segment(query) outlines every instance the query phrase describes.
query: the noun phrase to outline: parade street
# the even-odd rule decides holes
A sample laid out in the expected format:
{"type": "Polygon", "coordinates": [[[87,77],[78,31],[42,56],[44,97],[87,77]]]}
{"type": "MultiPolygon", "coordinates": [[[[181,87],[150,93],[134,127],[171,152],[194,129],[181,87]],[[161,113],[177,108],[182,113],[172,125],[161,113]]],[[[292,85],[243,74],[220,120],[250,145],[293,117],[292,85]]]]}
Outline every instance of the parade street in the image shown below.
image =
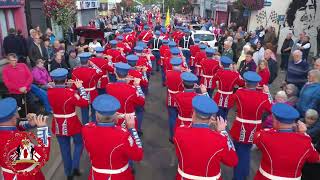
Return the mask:
{"type": "MultiPolygon", "coordinates": [[[[145,152],[143,161],[139,163],[135,163],[135,176],[137,180],[173,180],[175,177],[177,169],[177,162],[174,150],[174,146],[169,143],[168,138],[168,131],[167,112],[165,104],[166,88],[162,87],[160,80],[160,73],[157,73],[151,77],[151,82],[149,92],[150,92],[145,107],[145,113],[143,125],[143,130],[144,134],[142,138],[143,142],[144,152],[145,152]]],[[[60,154],[59,147],[55,137],[51,146],[51,160],[48,162],[44,171],[48,180],[60,180],[64,179],[63,166],[59,152],[60,154]],[[51,166],[51,169],[47,168],[51,166]]],[[[76,180],[86,180],[89,174],[90,161],[85,149],[81,161],[80,169],[83,174],[81,177],[75,177],[76,180]]],[[[250,175],[249,179],[253,179],[259,165],[260,159],[260,155],[259,151],[255,149],[252,154],[250,175]]],[[[224,180],[232,180],[232,168],[222,166],[222,176],[224,180]]],[[[278,87],[284,77],[284,73],[279,73],[278,77],[274,83],[274,87],[278,87]]],[[[234,111],[229,113],[229,120],[233,121],[234,111]]],[[[276,92],[278,89],[271,88],[272,93],[276,92]]]]}

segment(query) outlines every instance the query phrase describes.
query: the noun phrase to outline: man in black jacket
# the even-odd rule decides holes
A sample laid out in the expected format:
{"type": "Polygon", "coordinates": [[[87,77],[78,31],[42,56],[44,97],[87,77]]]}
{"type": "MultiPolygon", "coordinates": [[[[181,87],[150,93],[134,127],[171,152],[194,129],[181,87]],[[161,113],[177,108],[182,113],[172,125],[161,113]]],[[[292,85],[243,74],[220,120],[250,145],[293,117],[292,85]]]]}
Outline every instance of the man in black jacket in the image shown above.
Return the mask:
{"type": "Polygon", "coordinates": [[[4,51],[6,56],[7,54],[13,53],[17,55],[18,57],[18,58],[24,55],[24,53],[23,49],[24,45],[19,39],[16,35],[16,33],[15,29],[11,28],[9,30],[9,35],[4,38],[3,45],[4,51]]]}
{"type": "Polygon", "coordinates": [[[36,65],[36,61],[39,59],[46,59],[47,55],[47,52],[43,44],[42,43],[39,35],[37,35],[33,37],[34,41],[30,48],[29,49],[29,57],[31,64],[32,68],[33,67],[36,65]]]}
{"type": "Polygon", "coordinates": [[[281,50],[281,63],[280,67],[282,71],[287,70],[288,66],[289,59],[293,45],[294,45],[294,41],[292,39],[292,33],[290,33],[292,32],[288,33],[286,38],[283,43],[281,50]]]}
{"type": "Polygon", "coordinates": [[[275,79],[276,79],[278,71],[278,68],[276,60],[272,59],[271,57],[273,52],[269,49],[266,49],[264,55],[265,60],[267,60],[268,64],[268,66],[270,74],[270,78],[268,83],[271,84],[272,84],[275,79]]]}

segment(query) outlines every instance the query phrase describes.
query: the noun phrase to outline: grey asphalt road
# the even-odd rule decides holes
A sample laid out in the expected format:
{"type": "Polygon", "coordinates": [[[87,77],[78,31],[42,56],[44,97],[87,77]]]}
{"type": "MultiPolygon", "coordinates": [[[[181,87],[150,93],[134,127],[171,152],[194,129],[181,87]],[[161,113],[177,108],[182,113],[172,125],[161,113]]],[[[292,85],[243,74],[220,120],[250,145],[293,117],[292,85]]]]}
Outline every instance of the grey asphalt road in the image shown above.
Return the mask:
{"type": "MultiPolygon", "coordinates": [[[[136,180],[173,180],[175,177],[177,166],[177,162],[173,145],[168,142],[169,132],[168,133],[167,113],[165,103],[166,89],[162,87],[159,73],[156,73],[151,79],[149,94],[145,107],[145,112],[143,126],[144,136],[143,134],[144,158],[142,162],[135,163],[136,175],[136,180]]],[[[62,180],[66,179],[63,172],[63,167],[61,160],[59,148],[55,138],[53,138],[51,154],[51,159],[43,171],[46,175],[47,179],[54,180],[62,180]]],[[[81,177],[75,177],[75,180],[86,180],[89,174],[90,161],[85,151],[85,149],[81,161],[81,166],[80,168],[83,173],[81,177]]],[[[249,180],[253,179],[260,162],[260,154],[258,150],[252,150],[251,168],[249,180]]],[[[222,165],[222,175],[224,180],[231,180],[233,172],[231,168],[222,165]]],[[[285,73],[279,73],[278,77],[272,86],[271,91],[273,94],[278,90],[285,73]]],[[[234,108],[229,113],[229,123],[231,126],[235,113],[234,108]]]]}

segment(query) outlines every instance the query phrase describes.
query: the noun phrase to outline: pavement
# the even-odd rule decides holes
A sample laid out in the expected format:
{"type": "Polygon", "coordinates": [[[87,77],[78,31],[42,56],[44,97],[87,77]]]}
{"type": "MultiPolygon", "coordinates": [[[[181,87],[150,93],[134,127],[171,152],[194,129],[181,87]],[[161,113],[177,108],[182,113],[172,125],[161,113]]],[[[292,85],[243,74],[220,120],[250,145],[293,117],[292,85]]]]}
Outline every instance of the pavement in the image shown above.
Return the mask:
{"type": "MultiPolygon", "coordinates": [[[[142,138],[144,150],[144,159],[140,162],[135,164],[136,175],[135,173],[136,180],[174,180],[177,168],[177,161],[174,148],[168,141],[169,135],[167,117],[167,112],[165,104],[166,90],[161,84],[160,73],[157,72],[154,76],[151,76],[149,95],[146,102],[143,126],[143,130],[144,134],[142,138]]],[[[47,180],[63,180],[67,178],[64,175],[62,162],[58,144],[55,137],[53,137],[51,148],[50,160],[43,169],[45,175],[47,180]]],[[[75,180],[84,180],[88,178],[90,167],[90,161],[85,149],[81,159],[81,165],[80,169],[83,174],[81,177],[75,177],[75,180]]],[[[259,166],[261,156],[259,151],[255,149],[252,153],[250,175],[249,179],[253,179],[254,176],[259,166]]],[[[279,72],[278,77],[272,85],[271,90],[273,95],[279,88],[285,74],[279,72]]],[[[224,180],[231,180],[233,172],[231,168],[222,165],[222,176],[224,180]]],[[[235,110],[231,109],[228,118],[228,123],[230,128],[235,116],[235,110]]],[[[195,154],[196,153],[196,146],[195,149],[195,154]]]]}

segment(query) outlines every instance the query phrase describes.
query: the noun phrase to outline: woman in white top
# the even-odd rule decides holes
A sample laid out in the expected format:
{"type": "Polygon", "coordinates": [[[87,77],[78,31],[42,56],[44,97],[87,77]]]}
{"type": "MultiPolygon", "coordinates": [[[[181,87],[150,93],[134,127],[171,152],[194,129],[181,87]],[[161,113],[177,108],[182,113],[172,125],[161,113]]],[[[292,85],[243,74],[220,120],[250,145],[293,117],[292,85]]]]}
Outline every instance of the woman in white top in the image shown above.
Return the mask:
{"type": "Polygon", "coordinates": [[[89,43],[89,48],[91,49],[95,49],[97,47],[102,47],[100,43],[99,41],[98,43],[98,38],[97,40],[96,38],[92,40],[94,41],[89,43]]]}
{"type": "Polygon", "coordinates": [[[264,59],[264,54],[265,50],[261,42],[259,40],[256,45],[256,50],[253,55],[253,60],[254,60],[257,65],[259,61],[263,59],[264,59]]]}

